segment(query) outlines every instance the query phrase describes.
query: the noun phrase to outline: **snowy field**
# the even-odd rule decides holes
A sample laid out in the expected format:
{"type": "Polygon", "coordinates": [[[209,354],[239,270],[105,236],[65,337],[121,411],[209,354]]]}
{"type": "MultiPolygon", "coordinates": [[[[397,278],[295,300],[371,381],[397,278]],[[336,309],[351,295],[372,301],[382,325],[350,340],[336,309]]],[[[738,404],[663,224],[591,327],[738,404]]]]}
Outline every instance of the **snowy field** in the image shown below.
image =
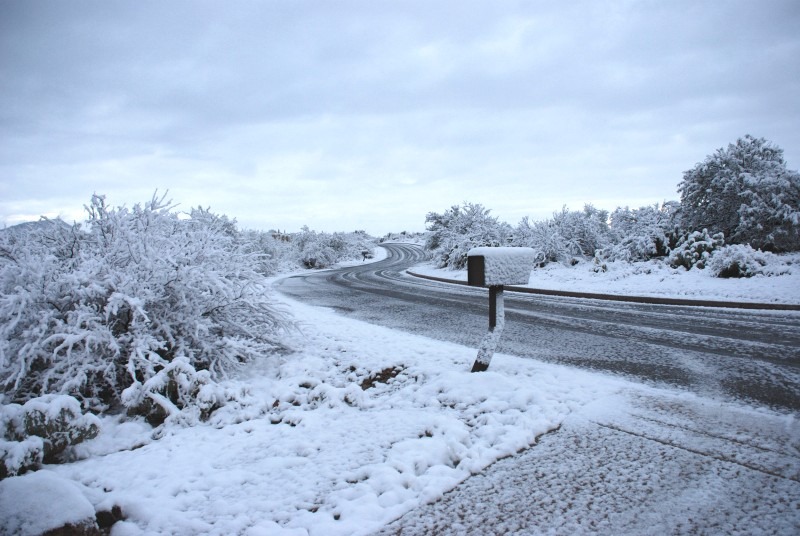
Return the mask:
{"type": "MultiPolygon", "coordinates": [[[[800,304],[800,254],[779,255],[780,262],[766,267],[765,272],[771,274],[738,279],[727,279],[710,276],[708,270],[672,268],[659,260],[647,262],[630,263],[619,261],[606,263],[607,271],[596,271],[594,262],[581,262],[575,266],[566,266],[559,263],[550,263],[543,268],[533,269],[527,287],[542,289],[607,294],[721,301],[800,304]]],[[[413,273],[463,281],[467,280],[467,270],[436,269],[433,263],[417,265],[408,271],[413,273]]]]}
{"type": "MultiPolygon", "coordinates": [[[[203,425],[153,430],[142,422],[121,422],[106,416],[99,437],[74,448],[75,462],[4,480],[0,486],[0,533],[38,534],[55,518],[67,519],[77,510],[108,510],[118,504],[126,520],[114,525],[114,536],[149,534],[343,535],[372,534],[414,508],[442,498],[447,490],[493,463],[554,435],[549,433],[571,420],[626,415],[642,400],[679,400],[709,406],[689,395],[646,387],[613,377],[496,353],[488,373],[469,374],[476,349],[437,341],[353,320],[276,295],[299,323],[301,329],[291,337],[292,353],[249,365],[224,385],[243,394],[241,403],[222,407],[203,425]],[[43,483],[51,487],[58,483],[70,496],[50,501],[50,517],[32,509],[42,499],[19,493],[43,483]]],[[[800,526],[798,486],[789,482],[789,488],[775,488],[786,500],[760,507],[760,513],[780,522],[776,533],[788,533],[800,526]]],[[[617,491],[647,475],[659,474],[661,461],[648,455],[616,465],[606,485],[617,491]]],[[[769,422],[798,440],[797,419],[756,408],[724,406],[750,423],[769,422]]],[[[677,527],[670,508],[718,502],[712,491],[692,495],[662,509],[663,530],[677,527]]],[[[575,279],[569,279],[568,269],[540,270],[534,274],[550,274],[550,285],[569,281],[571,291],[593,280],[581,266],[571,269],[575,279]]],[[[683,487],[686,476],[679,466],[659,484],[665,493],[683,487]]],[[[559,455],[540,462],[540,470],[554,474],[581,469],[562,465],[563,458],[559,455]]],[[[788,284],[781,293],[768,293],[765,284],[754,301],[798,295],[788,284]]],[[[741,292],[708,290],[702,297],[741,299],[741,292]]],[[[637,287],[612,286],[614,270],[608,270],[602,291],[637,287]]],[[[723,415],[723,405],[712,403],[711,418],[723,415]]],[[[587,527],[582,519],[569,519],[566,526],[587,527]]],[[[795,274],[764,280],[775,281],[797,281],[795,274]]],[[[684,272],[676,276],[709,281],[684,272]]],[[[610,512],[596,511],[600,523],[610,512]]],[[[659,273],[648,279],[654,287],[659,273]]],[[[683,286],[671,282],[673,292],[683,286]]],[[[722,283],[752,283],[740,280],[722,283]]]]}

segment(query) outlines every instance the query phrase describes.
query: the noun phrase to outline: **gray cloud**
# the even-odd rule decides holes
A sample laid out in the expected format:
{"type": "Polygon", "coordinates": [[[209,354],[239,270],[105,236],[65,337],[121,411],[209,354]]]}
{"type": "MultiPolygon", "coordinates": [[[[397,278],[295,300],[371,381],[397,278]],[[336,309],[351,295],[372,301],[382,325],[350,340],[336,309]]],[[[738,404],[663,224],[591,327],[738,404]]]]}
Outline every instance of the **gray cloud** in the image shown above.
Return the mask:
{"type": "Polygon", "coordinates": [[[0,4],[0,217],[7,225],[38,214],[79,214],[92,192],[107,193],[113,205],[146,201],[155,189],[168,190],[181,206],[209,205],[251,227],[296,229],[305,224],[330,231],[363,228],[375,233],[423,227],[425,213],[467,200],[483,203],[512,224],[525,215],[542,218],[565,204],[575,209],[590,201],[604,208],[672,199],[682,172],[716,149],[747,133],[767,137],[784,148],[791,168],[800,166],[800,100],[800,39],[796,31],[800,16],[796,1],[581,3],[564,5],[548,2],[35,2],[7,1],[0,4]]]}

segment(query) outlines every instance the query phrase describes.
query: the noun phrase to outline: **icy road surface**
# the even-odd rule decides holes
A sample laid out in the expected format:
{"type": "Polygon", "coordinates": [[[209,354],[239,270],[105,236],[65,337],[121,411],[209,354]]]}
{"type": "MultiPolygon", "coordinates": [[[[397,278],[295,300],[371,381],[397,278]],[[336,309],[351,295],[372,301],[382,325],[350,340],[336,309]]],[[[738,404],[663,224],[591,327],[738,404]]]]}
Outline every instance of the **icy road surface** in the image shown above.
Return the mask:
{"type": "MultiPolygon", "coordinates": [[[[498,351],[581,368],[616,373],[654,385],[676,386],[708,398],[768,405],[778,409],[800,410],[800,313],[650,305],[506,293],[506,327],[498,351]]],[[[387,258],[376,263],[290,277],[275,284],[279,291],[310,304],[329,307],[351,317],[429,337],[476,347],[487,329],[488,301],[486,290],[422,280],[403,273],[405,269],[424,260],[419,246],[389,243],[387,258]]]]}

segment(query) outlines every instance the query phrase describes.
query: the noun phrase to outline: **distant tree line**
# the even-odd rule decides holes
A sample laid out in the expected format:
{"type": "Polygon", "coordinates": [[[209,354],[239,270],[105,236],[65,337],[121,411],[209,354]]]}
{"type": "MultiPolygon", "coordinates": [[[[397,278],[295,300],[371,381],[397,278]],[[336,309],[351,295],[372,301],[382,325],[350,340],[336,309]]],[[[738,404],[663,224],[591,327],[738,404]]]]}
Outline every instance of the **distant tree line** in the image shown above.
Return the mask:
{"type": "Polygon", "coordinates": [[[709,263],[712,253],[725,249],[725,258],[742,269],[716,266],[721,275],[752,275],[753,267],[765,254],[800,251],[800,173],[787,169],[781,149],[764,139],[748,135],[717,151],[684,173],[678,188],[682,199],[638,208],[620,207],[610,213],[587,204],[582,210],[570,211],[565,207],[547,220],[532,221],[526,216],[515,227],[500,221],[484,206],[467,202],[440,213],[432,212],[426,216],[428,235],[425,247],[438,266],[456,269],[465,267],[468,250],[480,246],[525,246],[535,249],[539,266],[551,262],[575,263],[582,258],[593,258],[600,267],[605,260],[642,261],[662,257],[674,266],[703,268],[709,263]]]}

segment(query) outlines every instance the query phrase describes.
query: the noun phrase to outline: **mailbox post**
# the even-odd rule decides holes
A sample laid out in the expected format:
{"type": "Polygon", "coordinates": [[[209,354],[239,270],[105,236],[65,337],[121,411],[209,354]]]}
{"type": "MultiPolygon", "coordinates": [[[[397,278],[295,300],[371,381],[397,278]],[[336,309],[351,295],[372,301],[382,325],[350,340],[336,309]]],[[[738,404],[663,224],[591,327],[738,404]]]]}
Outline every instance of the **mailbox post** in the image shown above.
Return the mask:
{"type": "Polygon", "coordinates": [[[476,360],[471,372],[482,372],[488,369],[491,359],[496,349],[505,324],[504,313],[504,285],[516,285],[527,284],[534,261],[534,252],[531,248],[513,247],[479,247],[468,251],[468,282],[469,286],[489,287],[489,331],[482,339],[476,360]]]}

